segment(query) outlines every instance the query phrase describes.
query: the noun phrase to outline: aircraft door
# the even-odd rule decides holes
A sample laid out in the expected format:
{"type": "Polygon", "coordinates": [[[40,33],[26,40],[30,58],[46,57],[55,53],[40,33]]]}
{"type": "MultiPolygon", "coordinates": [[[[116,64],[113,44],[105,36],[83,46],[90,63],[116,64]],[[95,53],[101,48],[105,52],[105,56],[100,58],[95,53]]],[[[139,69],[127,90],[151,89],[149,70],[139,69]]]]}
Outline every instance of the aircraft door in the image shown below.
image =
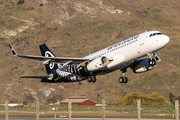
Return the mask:
{"type": "Polygon", "coordinates": [[[144,43],[144,36],[141,35],[139,38],[139,46],[143,45],[144,43]]]}

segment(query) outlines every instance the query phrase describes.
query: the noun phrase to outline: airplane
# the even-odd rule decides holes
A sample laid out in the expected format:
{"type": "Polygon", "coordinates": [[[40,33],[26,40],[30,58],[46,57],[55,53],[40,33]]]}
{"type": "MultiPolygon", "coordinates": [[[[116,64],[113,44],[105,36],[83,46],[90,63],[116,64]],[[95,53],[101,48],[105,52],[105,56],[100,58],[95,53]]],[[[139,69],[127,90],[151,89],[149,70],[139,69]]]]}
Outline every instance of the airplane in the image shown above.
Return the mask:
{"type": "Polygon", "coordinates": [[[165,35],[158,31],[146,31],[146,32],[139,34],[118,43],[110,46],[94,53],[89,55],[82,58],[60,57],[56,57],[49,49],[45,44],[39,46],[42,56],[27,55],[19,54],[15,51],[11,45],[9,45],[10,49],[11,49],[14,56],[24,58],[36,60],[43,62],[46,68],[47,73],[46,75],[20,76],[20,78],[34,78],[41,79],[41,82],[57,83],[64,83],[81,81],[87,79],[88,82],[96,82],[96,76],[106,74],[118,70],[122,71],[122,76],[117,80],[121,83],[127,83],[128,79],[125,75],[127,68],[131,68],[134,73],[139,73],[146,72],[155,68],[157,62],[160,62],[161,60],[155,52],[161,49],[166,46],[169,42],[170,38],[166,35],[165,35]],[[150,56],[147,58],[141,58],[146,56],[150,56]]]}

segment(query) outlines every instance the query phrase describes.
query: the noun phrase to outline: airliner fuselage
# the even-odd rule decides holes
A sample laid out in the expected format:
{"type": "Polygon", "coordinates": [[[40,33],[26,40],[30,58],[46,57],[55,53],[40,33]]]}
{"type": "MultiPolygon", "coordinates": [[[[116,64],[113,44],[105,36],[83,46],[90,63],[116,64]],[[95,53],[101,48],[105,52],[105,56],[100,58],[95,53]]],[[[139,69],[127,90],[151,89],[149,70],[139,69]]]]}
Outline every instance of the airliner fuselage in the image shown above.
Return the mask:
{"type": "MultiPolygon", "coordinates": [[[[42,83],[43,82],[74,82],[83,80],[88,79],[89,82],[95,82],[96,80],[96,75],[104,74],[112,72],[116,70],[121,70],[124,74],[129,66],[134,72],[135,73],[139,73],[148,71],[152,69],[156,66],[156,62],[160,61],[160,59],[155,52],[159,50],[167,45],[169,41],[169,37],[166,35],[164,35],[158,31],[148,31],[132,37],[108,47],[103,49],[99,51],[84,57],[85,58],[69,58],[55,57],[53,53],[49,50],[45,44],[41,45],[40,47],[42,55],[42,57],[38,56],[22,55],[17,54],[11,46],[10,46],[13,52],[13,54],[19,57],[27,58],[32,59],[43,61],[43,64],[45,64],[47,71],[48,74],[43,76],[21,76],[21,78],[41,78],[42,83]],[[143,59],[138,59],[142,57],[149,55],[149,58],[143,59]],[[152,54],[156,55],[155,56],[156,61],[152,58],[152,54]]],[[[128,80],[123,73],[123,77],[120,77],[119,80],[120,83],[127,83],[128,80]]]]}

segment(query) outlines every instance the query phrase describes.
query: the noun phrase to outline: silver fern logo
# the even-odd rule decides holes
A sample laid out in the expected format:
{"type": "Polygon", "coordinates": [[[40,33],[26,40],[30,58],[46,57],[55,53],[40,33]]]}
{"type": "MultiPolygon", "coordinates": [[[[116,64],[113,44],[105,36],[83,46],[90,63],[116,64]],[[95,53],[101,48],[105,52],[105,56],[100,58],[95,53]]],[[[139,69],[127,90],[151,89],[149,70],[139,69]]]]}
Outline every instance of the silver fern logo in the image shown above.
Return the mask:
{"type": "MultiPolygon", "coordinates": [[[[50,51],[46,51],[45,53],[45,57],[54,57],[54,56],[50,51]]],[[[54,67],[54,63],[50,63],[49,66],[50,69],[53,69],[54,67]]]]}

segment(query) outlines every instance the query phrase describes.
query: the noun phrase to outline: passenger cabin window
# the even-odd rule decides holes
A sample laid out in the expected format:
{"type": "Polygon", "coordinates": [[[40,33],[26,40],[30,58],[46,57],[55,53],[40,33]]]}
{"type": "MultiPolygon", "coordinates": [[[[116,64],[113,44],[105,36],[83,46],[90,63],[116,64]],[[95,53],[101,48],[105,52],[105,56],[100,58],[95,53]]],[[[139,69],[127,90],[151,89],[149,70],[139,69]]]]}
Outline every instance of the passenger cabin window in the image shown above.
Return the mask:
{"type": "Polygon", "coordinates": [[[149,37],[152,37],[156,35],[162,35],[162,33],[153,33],[152,35],[151,33],[149,37]]]}

